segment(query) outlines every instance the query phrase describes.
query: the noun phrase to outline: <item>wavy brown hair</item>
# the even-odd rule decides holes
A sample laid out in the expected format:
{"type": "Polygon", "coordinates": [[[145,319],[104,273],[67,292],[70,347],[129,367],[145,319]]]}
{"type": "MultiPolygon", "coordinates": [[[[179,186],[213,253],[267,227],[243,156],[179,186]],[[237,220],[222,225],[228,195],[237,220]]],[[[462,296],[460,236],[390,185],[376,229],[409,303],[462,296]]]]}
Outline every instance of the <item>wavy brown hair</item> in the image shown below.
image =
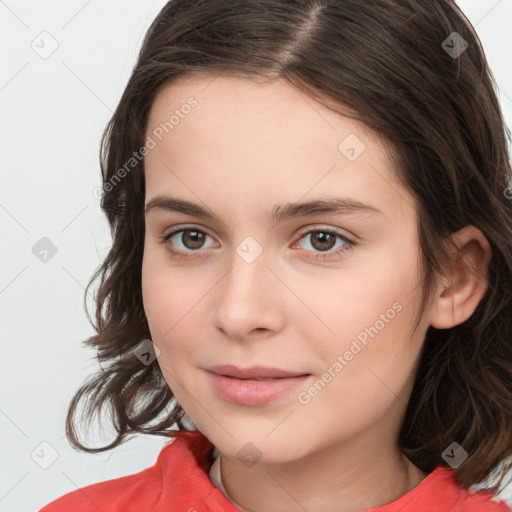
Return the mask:
{"type": "Polygon", "coordinates": [[[78,449],[94,453],[114,448],[134,432],[171,437],[189,434],[186,413],[176,401],[157,364],[143,365],[133,352],[150,333],[142,302],[141,270],[144,247],[144,158],[130,160],[148,141],[148,115],[156,96],[164,85],[196,73],[222,74],[265,81],[283,78],[306,95],[345,115],[347,110],[380,135],[390,149],[399,181],[414,195],[418,206],[418,231],[422,258],[423,308],[447,262],[446,243],[451,234],[470,224],[482,230],[492,249],[486,293],[468,321],[449,329],[428,328],[421,353],[417,375],[399,437],[400,450],[425,473],[445,464],[441,454],[454,440],[468,452],[469,458],[454,471],[460,487],[467,488],[497,474],[502,478],[488,490],[495,491],[512,465],[512,184],[508,147],[510,139],[497,98],[497,87],[476,33],[455,2],[439,0],[172,0],[165,5],[149,28],[128,84],[101,140],[100,159],[104,193],[102,203],[114,238],[109,254],[91,278],[86,291],[98,279],[95,322],[88,316],[97,333],[83,342],[96,350],[103,368],[85,382],[70,403],[66,424],[67,439],[78,449]],[[94,415],[109,407],[117,436],[110,444],[97,448],[86,447],[78,438],[75,418],[81,398],[87,398],[81,417],[88,425],[94,415]],[[456,38],[468,42],[465,51],[456,38]]]}

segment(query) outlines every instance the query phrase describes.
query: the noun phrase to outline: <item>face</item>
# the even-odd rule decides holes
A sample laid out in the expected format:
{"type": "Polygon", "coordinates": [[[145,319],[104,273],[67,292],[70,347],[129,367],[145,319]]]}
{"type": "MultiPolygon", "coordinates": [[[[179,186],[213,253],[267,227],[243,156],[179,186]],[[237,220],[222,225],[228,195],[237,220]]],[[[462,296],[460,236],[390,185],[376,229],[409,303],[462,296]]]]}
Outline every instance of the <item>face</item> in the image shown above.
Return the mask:
{"type": "Polygon", "coordinates": [[[144,307],[153,341],[160,351],[157,361],[172,392],[195,424],[227,457],[254,457],[269,463],[286,462],[363,437],[382,442],[382,431],[397,434],[414,379],[420,349],[428,326],[426,310],[413,337],[421,290],[420,259],[415,200],[396,180],[389,152],[379,138],[355,120],[329,110],[281,80],[264,84],[240,78],[204,76],[170,84],[159,93],[152,107],[147,134],[152,141],[145,159],[146,199],[146,227],[142,277],[144,307]],[[277,378],[277,374],[259,373],[261,380],[227,377],[225,368],[215,376],[207,369],[228,364],[243,370],[264,367],[291,372],[295,377],[277,378]],[[318,201],[329,201],[328,207],[298,205],[318,201]]]}

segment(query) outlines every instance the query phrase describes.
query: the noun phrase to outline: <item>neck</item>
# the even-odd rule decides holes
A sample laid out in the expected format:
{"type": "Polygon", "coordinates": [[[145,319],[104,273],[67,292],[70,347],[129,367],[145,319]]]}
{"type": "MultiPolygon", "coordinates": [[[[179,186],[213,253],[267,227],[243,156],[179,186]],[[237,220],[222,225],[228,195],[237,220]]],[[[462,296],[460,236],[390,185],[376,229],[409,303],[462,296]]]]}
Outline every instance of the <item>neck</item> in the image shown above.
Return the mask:
{"type": "Polygon", "coordinates": [[[259,464],[249,467],[239,461],[221,455],[221,476],[225,489],[231,500],[249,512],[280,512],[284,510],[292,512],[351,512],[383,506],[396,500],[417,486],[426,475],[417,468],[401,454],[396,444],[386,443],[384,439],[373,436],[368,432],[356,440],[352,438],[335,446],[330,445],[300,459],[280,464],[259,464]],[[387,450],[382,448],[388,446],[387,450]]]}

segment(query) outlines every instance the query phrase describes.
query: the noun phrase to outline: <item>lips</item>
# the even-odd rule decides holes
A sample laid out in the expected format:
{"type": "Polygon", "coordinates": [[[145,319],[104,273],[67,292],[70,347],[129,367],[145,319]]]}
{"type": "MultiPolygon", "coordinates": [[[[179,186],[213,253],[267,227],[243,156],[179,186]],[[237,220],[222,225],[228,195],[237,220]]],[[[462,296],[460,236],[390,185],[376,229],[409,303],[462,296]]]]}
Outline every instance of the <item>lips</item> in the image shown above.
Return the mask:
{"type": "Polygon", "coordinates": [[[261,366],[244,369],[231,365],[218,365],[206,368],[206,370],[219,375],[241,379],[264,380],[283,378],[287,378],[303,376],[309,374],[302,372],[295,372],[279,369],[267,367],[261,367],[261,366]]]}
{"type": "Polygon", "coordinates": [[[210,384],[220,398],[233,404],[253,407],[262,406],[290,394],[292,390],[310,380],[312,374],[288,371],[280,369],[264,367],[255,367],[244,369],[229,365],[222,365],[206,368],[210,384]]]}

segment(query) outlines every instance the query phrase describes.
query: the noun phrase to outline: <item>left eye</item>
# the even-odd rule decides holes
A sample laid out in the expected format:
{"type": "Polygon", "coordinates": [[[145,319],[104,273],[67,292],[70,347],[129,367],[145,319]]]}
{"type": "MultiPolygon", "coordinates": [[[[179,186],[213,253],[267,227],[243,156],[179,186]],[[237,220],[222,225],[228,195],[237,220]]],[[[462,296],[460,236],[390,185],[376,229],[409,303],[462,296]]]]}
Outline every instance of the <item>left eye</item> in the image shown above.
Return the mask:
{"type": "MultiPolygon", "coordinates": [[[[323,253],[332,249],[336,245],[336,238],[342,242],[336,249],[350,245],[351,242],[345,237],[337,232],[326,230],[317,230],[315,231],[309,231],[301,236],[300,240],[309,238],[310,242],[309,245],[315,250],[317,250],[323,253]]],[[[335,249],[334,253],[337,253],[335,249]]]]}

